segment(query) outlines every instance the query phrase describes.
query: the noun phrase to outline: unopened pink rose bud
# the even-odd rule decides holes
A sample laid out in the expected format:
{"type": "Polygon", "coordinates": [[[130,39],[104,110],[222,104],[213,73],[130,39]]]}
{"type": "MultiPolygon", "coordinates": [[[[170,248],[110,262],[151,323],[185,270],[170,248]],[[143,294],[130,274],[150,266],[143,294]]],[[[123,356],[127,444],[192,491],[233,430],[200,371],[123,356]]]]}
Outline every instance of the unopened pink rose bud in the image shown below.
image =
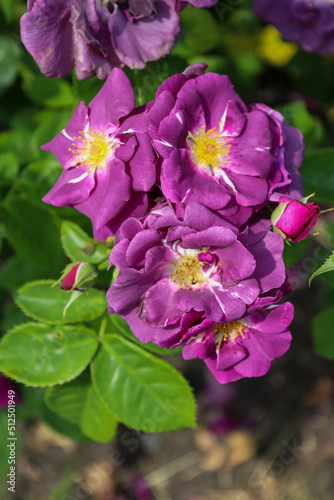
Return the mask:
{"type": "Polygon", "coordinates": [[[61,288],[64,290],[78,290],[82,291],[86,290],[94,285],[96,280],[97,274],[96,268],[92,264],[85,262],[79,262],[67,272],[62,280],[61,288]]]}
{"type": "Polygon", "coordinates": [[[271,219],[274,231],[279,233],[284,239],[287,239],[293,242],[299,242],[310,234],[311,229],[316,223],[321,211],[318,205],[314,202],[303,202],[304,200],[299,201],[282,196],[279,200],[279,205],[272,214],[271,219]]]}

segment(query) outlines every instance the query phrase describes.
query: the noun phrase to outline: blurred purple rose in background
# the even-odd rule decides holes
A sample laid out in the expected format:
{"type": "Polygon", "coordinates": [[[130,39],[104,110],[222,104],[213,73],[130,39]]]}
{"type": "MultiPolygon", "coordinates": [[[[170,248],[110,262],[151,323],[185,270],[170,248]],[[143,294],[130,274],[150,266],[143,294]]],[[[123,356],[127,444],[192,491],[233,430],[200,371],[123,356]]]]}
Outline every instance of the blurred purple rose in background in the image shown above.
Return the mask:
{"type": "Polygon", "coordinates": [[[334,2],[331,0],[281,0],[277,1],[269,0],[253,0],[253,7],[254,13],[275,26],[287,41],[297,42],[305,51],[325,54],[334,52],[334,2]]]}
{"type": "MultiPolygon", "coordinates": [[[[159,59],[170,53],[176,42],[180,29],[179,13],[188,3],[177,0],[39,0],[28,0],[28,12],[21,18],[21,35],[22,41],[45,75],[51,77],[60,77],[66,75],[75,67],[77,76],[80,80],[96,75],[101,79],[105,79],[113,67],[122,67],[127,66],[133,69],[143,68],[147,62],[159,59]]],[[[217,0],[192,0],[190,3],[197,7],[213,5],[217,0]]]]}

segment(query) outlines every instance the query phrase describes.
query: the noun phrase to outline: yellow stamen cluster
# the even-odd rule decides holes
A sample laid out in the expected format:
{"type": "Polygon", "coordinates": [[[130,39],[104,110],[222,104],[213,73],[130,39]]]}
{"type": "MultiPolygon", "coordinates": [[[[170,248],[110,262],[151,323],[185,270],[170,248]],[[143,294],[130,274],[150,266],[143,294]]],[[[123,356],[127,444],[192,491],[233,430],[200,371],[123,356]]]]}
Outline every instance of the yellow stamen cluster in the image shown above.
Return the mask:
{"type": "Polygon", "coordinates": [[[178,262],[171,276],[170,281],[176,283],[180,287],[187,290],[192,286],[204,283],[204,277],[202,272],[202,268],[204,263],[198,261],[197,255],[187,255],[182,257],[178,262]]]}
{"type": "Polygon", "coordinates": [[[87,132],[81,131],[79,137],[73,137],[74,140],[81,142],[81,144],[73,143],[71,144],[76,147],[75,149],[69,148],[69,151],[73,154],[72,161],[76,161],[78,164],[77,166],[85,165],[89,167],[88,173],[97,168],[106,166],[106,160],[112,149],[113,138],[111,138],[100,130],[94,130],[90,127],[87,132]]]}
{"type": "Polygon", "coordinates": [[[245,334],[249,330],[245,327],[247,327],[247,323],[242,323],[239,321],[232,321],[234,322],[222,323],[216,324],[213,334],[214,336],[219,338],[219,344],[225,343],[229,340],[234,343],[236,339],[240,336],[245,339],[245,334]]]}
{"type": "Polygon", "coordinates": [[[194,159],[196,164],[206,167],[219,168],[231,162],[227,160],[233,138],[224,139],[218,131],[217,133],[215,127],[205,132],[205,127],[203,126],[197,131],[195,136],[190,136],[191,140],[190,142],[194,155],[194,159]]]}

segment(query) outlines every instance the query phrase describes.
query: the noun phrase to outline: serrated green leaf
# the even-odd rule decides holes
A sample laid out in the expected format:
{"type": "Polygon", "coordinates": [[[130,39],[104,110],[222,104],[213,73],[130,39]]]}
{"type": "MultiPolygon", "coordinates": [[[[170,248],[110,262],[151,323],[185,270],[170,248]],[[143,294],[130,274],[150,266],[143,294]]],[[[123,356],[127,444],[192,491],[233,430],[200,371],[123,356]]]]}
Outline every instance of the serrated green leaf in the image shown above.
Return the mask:
{"type": "Polygon", "coordinates": [[[61,241],[66,255],[73,261],[83,261],[97,264],[102,261],[108,259],[110,251],[105,245],[98,243],[92,238],[75,223],[68,221],[63,221],[61,227],[61,241]]]}
{"type": "Polygon", "coordinates": [[[316,192],[316,200],[331,204],[333,204],[334,194],[334,148],[319,148],[306,154],[301,170],[304,182],[305,192],[316,192]]]}
{"type": "Polygon", "coordinates": [[[161,432],[178,429],[185,427],[195,427],[195,405],[191,389],[182,375],[166,362],[142,349],[138,346],[116,335],[104,335],[102,347],[92,363],[92,377],[95,388],[101,399],[118,419],[134,429],[150,432],[161,432]]]}
{"type": "Polygon", "coordinates": [[[27,315],[36,320],[53,324],[60,324],[77,322],[90,321],[102,315],[106,310],[107,306],[106,297],[104,292],[91,288],[86,292],[82,292],[80,296],[67,308],[65,318],[63,318],[63,312],[70,298],[71,293],[61,289],[59,284],[51,288],[54,282],[51,280],[45,280],[28,283],[19,289],[15,297],[16,303],[27,315]]]}
{"type": "Polygon", "coordinates": [[[75,424],[79,425],[83,434],[96,441],[103,442],[108,442],[114,437],[117,426],[117,422],[112,413],[103,404],[93,387],[88,373],[84,372],[81,376],[69,383],[51,388],[46,393],[45,400],[50,409],[57,413],[62,417],[75,424]]]}
{"type": "Polygon", "coordinates": [[[14,195],[6,198],[4,203],[3,218],[7,233],[8,240],[15,250],[19,257],[30,262],[35,265],[45,269],[50,269],[50,274],[57,274],[64,267],[64,263],[57,225],[50,214],[37,208],[26,200],[21,196],[14,195]]]}
{"type": "Polygon", "coordinates": [[[13,379],[31,386],[40,387],[51,386],[64,383],[71,380],[80,374],[86,367],[96,350],[98,344],[97,337],[94,331],[80,326],[73,327],[63,326],[52,326],[44,324],[31,322],[19,325],[7,333],[2,339],[0,345],[0,371],[13,379]]]}
{"type": "Polygon", "coordinates": [[[334,332],[333,328],[334,320],[334,308],[330,308],[323,311],[319,314],[313,318],[313,338],[315,350],[317,354],[326,358],[334,359],[334,332]]]}
{"type": "Polygon", "coordinates": [[[334,270],[334,250],[332,253],[326,260],[312,275],[309,280],[309,286],[315,277],[328,272],[334,270]]]}
{"type": "Polygon", "coordinates": [[[182,348],[169,349],[167,348],[161,348],[157,345],[151,342],[146,343],[142,343],[138,338],[134,336],[129,326],[123,318],[115,314],[109,316],[112,326],[116,329],[110,328],[111,333],[120,333],[124,336],[130,340],[143,348],[148,350],[156,354],[165,355],[169,355],[178,353],[182,352],[182,348]]]}

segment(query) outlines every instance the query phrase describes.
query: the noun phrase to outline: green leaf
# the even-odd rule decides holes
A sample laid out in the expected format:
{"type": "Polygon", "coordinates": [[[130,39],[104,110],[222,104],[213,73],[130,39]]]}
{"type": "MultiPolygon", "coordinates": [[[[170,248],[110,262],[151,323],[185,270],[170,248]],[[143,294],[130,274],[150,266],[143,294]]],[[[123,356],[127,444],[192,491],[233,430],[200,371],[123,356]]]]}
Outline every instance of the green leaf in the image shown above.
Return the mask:
{"type": "Polygon", "coordinates": [[[109,317],[114,329],[112,329],[112,333],[120,333],[126,337],[130,340],[143,348],[156,354],[163,355],[169,355],[177,353],[182,352],[182,347],[180,348],[171,349],[165,348],[161,348],[155,344],[151,342],[146,343],[142,343],[132,332],[129,326],[123,318],[115,314],[109,315],[109,317]]]}
{"type": "Polygon", "coordinates": [[[6,198],[4,203],[3,218],[9,241],[19,257],[30,262],[35,265],[44,268],[50,269],[50,274],[55,274],[65,267],[63,258],[58,229],[55,222],[49,213],[39,209],[27,201],[21,196],[14,195],[6,198]]]}
{"type": "Polygon", "coordinates": [[[33,203],[41,207],[45,210],[49,207],[41,200],[52,187],[53,187],[62,171],[60,164],[51,158],[47,160],[41,160],[33,162],[26,166],[21,173],[14,186],[14,191],[23,194],[33,203]]]}
{"type": "Polygon", "coordinates": [[[35,115],[36,120],[39,122],[32,135],[32,145],[35,157],[36,158],[54,159],[54,155],[46,151],[41,150],[40,147],[54,138],[67,124],[72,114],[71,108],[64,108],[66,109],[54,110],[44,110],[35,115]]]}
{"type": "Polygon", "coordinates": [[[62,384],[78,376],[85,368],[94,354],[98,344],[96,334],[92,330],[79,326],[74,327],[60,326],[52,326],[33,322],[22,324],[14,328],[3,337],[0,344],[0,371],[12,378],[27,385],[43,387],[58,384],[62,384]]]}
{"type": "Polygon", "coordinates": [[[179,55],[183,57],[189,57],[200,54],[204,54],[212,49],[219,44],[221,37],[221,31],[219,26],[210,12],[206,9],[195,8],[189,5],[182,12],[180,16],[181,20],[181,33],[178,42],[173,51],[173,55],[179,55]]]}
{"type": "Polygon", "coordinates": [[[6,304],[3,310],[4,314],[4,318],[0,321],[0,335],[1,337],[1,332],[5,333],[5,332],[26,321],[26,317],[22,310],[19,309],[14,302],[10,302],[6,304]]]}
{"type": "Polygon", "coordinates": [[[320,120],[310,114],[308,111],[304,101],[296,101],[276,108],[284,117],[286,123],[299,129],[303,134],[307,149],[317,147],[323,137],[323,129],[320,120]]]}
{"type": "Polygon", "coordinates": [[[17,40],[15,40],[9,36],[0,36],[0,67],[6,69],[0,72],[0,96],[13,83],[16,78],[18,71],[18,65],[20,54],[20,46],[17,40]]]}
{"type": "Polygon", "coordinates": [[[15,300],[18,305],[27,315],[36,320],[54,324],[59,324],[88,321],[92,320],[102,315],[105,311],[107,307],[105,292],[94,289],[90,289],[86,292],[82,292],[80,296],[67,308],[65,318],[63,318],[63,312],[70,298],[71,293],[61,289],[59,284],[51,288],[54,282],[51,280],[45,280],[28,283],[19,289],[16,295],[15,300]]]}
{"type": "Polygon", "coordinates": [[[291,245],[285,243],[283,253],[283,258],[286,268],[289,268],[301,261],[304,256],[308,250],[310,245],[310,239],[305,239],[300,242],[296,243],[291,243],[291,245]]]}
{"type": "Polygon", "coordinates": [[[113,415],[102,403],[91,383],[89,373],[84,373],[73,381],[63,385],[51,388],[46,392],[45,400],[50,409],[57,413],[63,418],[75,424],[79,425],[83,434],[96,441],[103,442],[108,442],[114,437],[117,426],[117,422],[113,415]]]}
{"type": "Polygon", "coordinates": [[[81,433],[80,427],[76,424],[71,423],[67,420],[62,418],[61,416],[49,409],[43,400],[42,407],[40,413],[41,418],[57,432],[69,437],[73,440],[78,441],[82,441],[87,442],[88,438],[81,433]]]}
{"type": "Polygon", "coordinates": [[[41,268],[26,261],[18,257],[14,256],[4,261],[0,269],[0,287],[6,290],[16,290],[25,283],[32,280],[39,279],[48,278],[50,274],[48,270],[41,268]]]}
{"type": "Polygon", "coordinates": [[[322,148],[310,152],[305,155],[305,159],[301,169],[301,173],[303,177],[305,189],[305,193],[311,193],[316,191],[316,197],[317,201],[321,201],[333,205],[334,193],[334,148],[322,148]]]}
{"type": "Polygon", "coordinates": [[[330,308],[323,311],[319,314],[313,319],[313,338],[315,350],[317,354],[326,358],[334,359],[334,335],[333,331],[334,317],[334,308],[330,308]]]}
{"type": "Polygon", "coordinates": [[[92,377],[95,389],[103,401],[116,417],[130,427],[147,432],[161,432],[178,429],[185,427],[195,427],[195,405],[191,389],[183,376],[169,364],[119,336],[109,334],[104,336],[102,347],[92,363],[92,377]]]}
{"type": "Polygon", "coordinates": [[[334,250],[332,253],[325,261],[312,275],[309,280],[309,286],[315,277],[328,272],[334,270],[334,250]]]}
{"type": "Polygon", "coordinates": [[[102,244],[99,244],[76,224],[69,221],[63,221],[61,227],[61,241],[66,255],[73,261],[83,261],[93,263],[98,263],[109,258],[110,250],[111,249],[102,244]]]}
{"type": "Polygon", "coordinates": [[[71,86],[68,82],[63,79],[53,78],[49,78],[43,75],[39,74],[29,79],[23,84],[23,88],[30,98],[38,104],[42,104],[48,107],[67,107],[74,103],[74,97],[71,86]]]}
{"type": "Polygon", "coordinates": [[[83,100],[87,106],[90,102],[96,95],[101,89],[105,81],[99,79],[95,76],[89,78],[84,80],[77,80],[76,76],[77,75],[73,74],[73,88],[76,95],[78,103],[83,100]]]}
{"type": "Polygon", "coordinates": [[[17,175],[19,168],[18,162],[16,157],[13,152],[6,152],[0,155],[0,186],[11,184],[15,179],[17,175]]]}
{"type": "Polygon", "coordinates": [[[27,130],[26,128],[21,128],[13,130],[7,130],[0,133],[0,150],[4,152],[9,151],[15,153],[17,159],[21,165],[33,160],[32,139],[31,130],[27,130]]]}
{"type": "Polygon", "coordinates": [[[155,98],[156,93],[158,86],[162,84],[164,80],[173,74],[183,72],[187,65],[188,65],[186,60],[178,56],[169,55],[168,57],[156,61],[148,62],[143,70],[136,70],[126,69],[125,71],[133,86],[135,92],[137,105],[142,105],[155,98]]]}

